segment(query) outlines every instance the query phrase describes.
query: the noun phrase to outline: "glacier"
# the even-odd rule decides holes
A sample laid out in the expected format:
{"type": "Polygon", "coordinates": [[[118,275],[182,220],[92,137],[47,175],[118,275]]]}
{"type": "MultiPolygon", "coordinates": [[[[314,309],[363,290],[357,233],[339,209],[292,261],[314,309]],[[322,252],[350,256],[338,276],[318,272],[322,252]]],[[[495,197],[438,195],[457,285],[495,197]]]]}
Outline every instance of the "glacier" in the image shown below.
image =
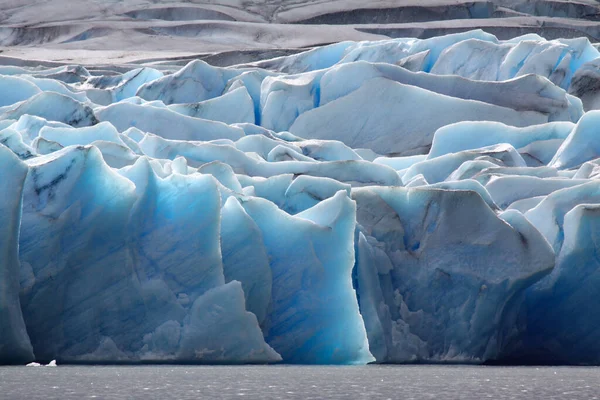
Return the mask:
{"type": "Polygon", "coordinates": [[[534,34],[503,41],[481,29],[425,39],[406,38],[336,43],[242,65],[218,67],[196,59],[179,68],[151,67],[0,67],[0,363],[162,363],[255,364],[476,363],[499,362],[584,364],[600,365],[600,323],[597,249],[600,223],[600,105],[588,83],[595,78],[600,52],[587,38],[547,40],[534,34]]]}

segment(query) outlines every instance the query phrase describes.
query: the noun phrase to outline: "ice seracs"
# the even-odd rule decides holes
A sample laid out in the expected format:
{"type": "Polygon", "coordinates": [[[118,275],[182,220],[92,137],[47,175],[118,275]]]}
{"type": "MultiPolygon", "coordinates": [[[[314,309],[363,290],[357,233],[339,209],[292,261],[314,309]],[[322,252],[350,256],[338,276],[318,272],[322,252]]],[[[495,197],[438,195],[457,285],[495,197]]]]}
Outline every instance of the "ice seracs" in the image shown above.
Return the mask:
{"type": "Polygon", "coordinates": [[[195,60],[177,71],[149,67],[109,71],[74,66],[54,68],[0,67],[0,102],[0,363],[126,362],[362,364],[367,363],[522,361],[600,364],[597,294],[596,229],[600,194],[600,150],[594,89],[589,87],[600,52],[586,39],[548,41],[534,34],[503,41],[481,30],[422,40],[406,38],[369,42],[342,42],[260,62],[223,68],[195,60]]]}
{"type": "Polygon", "coordinates": [[[518,312],[518,305],[529,286],[551,271],[554,264],[554,253],[542,235],[519,213],[496,215],[477,192],[470,190],[448,190],[424,188],[391,188],[371,187],[352,190],[352,197],[357,201],[359,232],[357,263],[358,292],[361,309],[370,310],[365,322],[372,350],[380,362],[449,361],[476,362],[496,358],[502,353],[506,340],[511,336],[518,312]]]}

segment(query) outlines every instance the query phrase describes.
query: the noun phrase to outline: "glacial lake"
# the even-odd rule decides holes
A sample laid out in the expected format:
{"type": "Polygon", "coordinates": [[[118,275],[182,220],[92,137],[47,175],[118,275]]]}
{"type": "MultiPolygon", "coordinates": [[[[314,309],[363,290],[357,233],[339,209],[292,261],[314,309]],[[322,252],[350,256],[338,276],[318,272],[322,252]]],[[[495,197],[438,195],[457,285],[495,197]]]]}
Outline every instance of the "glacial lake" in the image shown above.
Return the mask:
{"type": "Polygon", "coordinates": [[[47,367],[0,367],[0,398],[5,399],[258,399],[513,399],[600,399],[600,367],[501,367],[479,366],[214,366],[161,366],[69,366],[47,367]]]}

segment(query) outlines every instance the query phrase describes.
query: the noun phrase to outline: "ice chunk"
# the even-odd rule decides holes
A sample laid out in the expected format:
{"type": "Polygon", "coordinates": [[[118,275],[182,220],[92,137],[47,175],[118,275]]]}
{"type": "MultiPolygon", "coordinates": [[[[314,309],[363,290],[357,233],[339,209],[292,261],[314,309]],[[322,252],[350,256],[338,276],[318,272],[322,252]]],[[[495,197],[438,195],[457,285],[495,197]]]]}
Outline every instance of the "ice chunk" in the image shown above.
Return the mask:
{"type": "Polygon", "coordinates": [[[193,140],[200,140],[227,139],[236,140],[244,136],[243,131],[238,128],[226,125],[222,123],[189,117],[164,108],[157,108],[127,103],[116,103],[95,112],[100,121],[108,121],[121,132],[131,127],[137,128],[145,132],[150,132],[170,139],[193,140]]]}
{"type": "Polygon", "coordinates": [[[41,70],[37,68],[27,71],[22,71],[25,73],[29,73],[36,77],[40,77],[57,80],[66,83],[79,83],[86,80],[90,75],[89,71],[85,67],[78,65],[66,65],[66,66],[44,69],[41,70]]]}
{"type": "Polygon", "coordinates": [[[245,87],[240,87],[221,96],[212,99],[197,103],[187,104],[176,104],[169,106],[169,109],[187,116],[209,120],[223,122],[227,124],[242,123],[255,123],[254,103],[245,87]]]}
{"type": "Polygon", "coordinates": [[[537,141],[543,141],[555,139],[565,140],[576,125],[569,122],[561,122],[549,123],[518,128],[495,122],[474,122],[466,121],[442,127],[435,132],[431,149],[428,155],[429,159],[450,153],[454,153],[465,150],[470,150],[502,143],[507,143],[518,149],[537,141]]]}
{"type": "Polygon", "coordinates": [[[518,339],[517,344],[505,356],[510,359],[547,363],[590,364],[598,364],[598,353],[600,349],[596,339],[600,333],[598,329],[600,320],[596,307],[590,306],[590,302],[599,295],[598,271],[600,267],[595,249],[599,247],[598,234],[600,207],[596,204],[582,204],[576,206],[564,216],[564,243],[558,256],[554,271],[528,291],[526,304],[523,315],[526,329],[518,339]]]}
{"type": "Polygon", "coordinates": [[[551,140],[538,141],[531,143],[524,147],[517,149],[529,167],[538,167],[548,165],[556,154],[564,142],[564,139],[549,139],[551,140]]]}
{"type": "Polygon", "coordinates": [[[540,232],[544,235],[555,251],[558,255],[563,244],[564,236],[563,226],[565,215],[572,209],[578,205],[583,204],[595,204],[600,203],[600,181],[591,181],[584,184],[558,190],[550,194],[534,208],[527,212],[525,215],[540,232]]]}
{"type": "Polygon", "coordinates": [[[46,155],[60,150],[65,147],[53,141],[46,140],[46,139],[38,137],[33,141],[32,146],[39,155],[46,155]]]}
{"type": "Polygon", "coordinates": [[[571,179],[541,178],[529,176],[498,176],[490,179],[485,187],[497,204],[504,209],[514,202],[518,200],[539,196],[548,195],[558,190],[583,184],[588,182],[587,180],[571,179]]]}
{"type": "Polygon", "coordinates": [[[119,83],[110,89],[114,100],[112,101],[120,101],[120,100],[135,96],[138,89],[144,84],[163,77],[161,72],[151,68],[139,68],[125,73],[119,77],[120,79],[119,83]]]}
{"type": "Polygon", "coordinates": [[[546,241],[523,216],[515,215],[506,216],[508,223],[498,217],[476,192],[470,191],[454,191],[424,188],[413,189],[371,187],[352,190],[352,195],[358,204],[357,221],[364,238],[358,242],[358,292],[362,311],[371,313],[365,320],[371,348],[379,362],[445,361],[476,362],[498,357],[513,330],[520,301],[526,289],[550,271],[554,264],[554,253],[546,241]]]}
{"type": "Polygon", "coordinates": [[[427,50],[431,51],[430,52],[422,71],[429,72],[443,51],[447,48],[457,43],[471,39],[478,39],[497,43],[498,41],[496,37],[481,30],[471,30],[473,31],[463,32],[420,40],[416,40],[411,38],[402,38],[372,42],[360,42],[347,49],[341,62],[344,63],[362,60],[374,62],[382,62],[393,63],[403,56],[416,54],[427,50]]]}
{"type": "Polygon", "coordinates": [[[36,78],[32,76],[28,75],[22,75],[21,77],[33,83],[37,86],[44,92],[54,92],[70,98],[78,102],[85,103],[89,101],[85,93],[78,92],[73,89],[69,86],[63,83],[53,79],[36,78]]]}
{"type": "Polygon", "coordinates": [[[219,144],[212,142],[195,142],[168,140],[148,134],[140,142],[140,148],[149,156],[157,158],[173,159],[179,156],[185,157],[192,167],[198,167],[206,163],[217,161],[221,161],[230,165],[235,173],[252,176],[269,177],[285,174],[308,175],[326,177],[356,185],[370,185],[374,184],[389,185],[397,185],[402,182],[396,171],[386,166],[367,162],[363,160],[355,161],[313,162],[291,161],[273,163],[265,162],[259,158],[254,158],[238,150],[231,144],[219,144]]]}
{"type": "Polygon", "coordinates": [[[174,74],[163,77],[142,85],[138,90],[136,95],[146,100],[162,100],[165,104],[184,103],[194,103],[210,99],[221,95],[225,87],[226,81],[240,74],[238,70],[213,67],[202,61],[196,60],[191,62],[183,68],[174,74]]]}
{"type": "Polygon", "coordinates": [[[457,42],[444,49],[431,71],[432,73],[455,74],[475,79],[494,80],[504,80],[533,73],[548,78],[555,84],[563,88],[568,88],[573,74],[581,65],[598,57],[598,52],[586,38],[567,40],[545,41],[524,39],[499,43],[492,40],[473,38],[457,42]],[[481,65],[483,59],[488,67],[484,69],[474,68],[475,65],[481,65]]]}
{"type": "Polygon", "coordinates": [[[333,196],[341,190],[345,190],[349,196],[351,186],[332,179],[320,177],[315,177],[303,175],[295,178],[285,192],[286,201],[285,204],[285,210],[292,214],[296,214],[306,210],[316,205],[322,201],[333,196]]]}
{"type": "Polygon", "coordinates": [[[302,154],[310,157],[315,160],[324,161],[334,161],[357,160],[364,160],[355,151],[339,141],[311,140],[305,140],[296,144],[302,149],[302,154]]]}
{"type": "Polygon", "coordinates": [[[431,69],[431,74],[452,75],[458,75],[475,80],[483,80],[492,81],[499,80],[500,68],[507,54],[512,48],[511,44],[497,43],[475,39],[469,39],[459,42],[445,49],[437,60],[435,64],[431,69]],[[457,62],[459,58],[461,62],[457,62]]]}
{"type": "Polygon", "coordinates": [[[530,210],[536,207],[540,202],[544,200],[546,196],[539,196],[535,197],[527,198],[518,200],[511,204],[506,210],[516,210],[524,214],[530,210]]]}
{"type": "Polygon", "coordinates": [[[297,116],[318,106],[320,99],[320,79],[324,72],[323,70],[303,74],[271,77],[267,77],[262,81],[260,102],[261,108],[261,122],[262,126],[275,131],[288,131],[297,117],[297,116]]]}
{"type": "Polygon", "coordinates": [[[45,126],[39,131],[39,136],[47,140],[56,142],[65,147],[72,145],[88,145],[95,141],[100,140],[111,142],[125,146],[125,143],[120,139],[118,131],[108,122],[102,122],[91,127],[81,128],[77,129],[73,128],[62,128],[45,126]]]}
{"type": "Polygon", "coordinates": [[[21,308],[19,296],[19,278],[20,262],[18,256],[18,248],[19,232],[21,221],[21,212],[23,188],[28,168],[8,149],[0,144],[0,291],[1,295],[0,304],[0,364],[24,364],[34,360],[33,350],[26,330],[21,308]]]}
{"type": "Polygon", "coordinates": [[[273,138],[258,134],[260,135],[248,135],[236,141],[235,146],[238,149],[246,153],[255,153],[261,156],[266,161],[269,153],[277,146],[285,146],[292,149],[298,153],[302,154],[301,148],[292,143],[289,143],[279,139],[273,138]]]}
{"type": "Polygon", "coordinates": [[[4,76],[0,76],[0,93],[3,93],[0,97],[0,107],[11,105],[26,100],[42,91],[34,84],[20,77],[4,76]]]}
{"type": "Polygon", "coordinates": [[[574,73],[569,89],[569,93],[575,95],[582,101],[585,111],[596,110],[600,109],[600,99],[598,90],[600,86],[600,60],[598,58],[584,64],[574,73]]]}
{"type": "Polygon", "coordinates": [[[500,144],[494,146],[484,147],[479,149],[462,151],[457,153],[452,153],[432,159],[428,159],[414,164],[402,175],[402,180],[405,184],[418,175],[423,175],[427,182],[432,183],[440,182],[445,180],[466,161],[479,160],[488,161],[498,166],[521,167],[526,167],[525,162],[513,147],[507,144],[500,144]]]}
{"type": "Polygon", "coordinates": [[[44,127],[59,127],[68,128],[69,125],[59,122],[53,121],[49,121],[42,118],[26,114],[21,117],[10,127],[20,132],[24,142],[30,144],[34,139],[38,137],[40,130],[44,127]]]}
{"type": "Polygon", "coordinates": [[[465,179],[458,181],[441,182],[429,185],[428,184],[428,188],[434,189],[438,188],[448,190],[467,190],[475,192],[479,194],[485,202],[492,210],[497,211],[499,208],[495,200],[491,195],[487,188],[482,185],[477,181],[472,179],[465,179]]]}
{"type": "Polygon", "coordinates": [[[263,80],[266,75],[265,71],[255,70],[251,71],[246,71],[235,77],[230,79],[227,83],[224,92],[224,94],[234,91],[239,88],[245,88],[252,99],[254,111],[254,119],[256,124],[261,124],[260,106],[261,86],[263,80]]]}
{"type": "Polygon", "coordinates": [[[210,363],[220,362],[237,363],[263,363],[281,361],[281,356],[265,343],[255,315],[245,311],[244,294],[241,284],[237,280],[211,290],[196,300],[191,308],[189,321],[185,322],[181,335],[181,347],[177,355],[180,360],[210,363]]]}
{"type": "Polygon", "coordinates": [[[25,365],[28,367],[37,367],[41,366],[41,364],[36,362],[32,362],[25,365]]]}
{"type": "Polygon", "coordinates": [[[372,64],[364,62],[355,62],[334,67],[327,71],[321,79],[319,104],[321,106],[348,94],[360,87],[364,81],[379,77],[389,79],[399,83],[414,86],[448,96],[468,100],[475,100],[520,111],[534,111],[549,114],[549,120],[564,120],[577,121],[583,113],[582,105],[562,89],[554,85],[548,80],[537,75],[530,74],[506,81],[475,81],[455,75],[437,75],[422,73],[412,73],[400,68],[387,64],[372,64]]]}
{"type": "Polygon", "coordinates": [[[279,208],[284,209],[286,201],[285,194],[289,186],[295,178],[292,174],[281,174],[269,178],[255,177],[250,177],[243,175],[237,175],[238,178],[245,190],[252,189],[252,196],[262,198],[268,200],[278,206],[279,208]]]}
{"type": "Polygon", "coordinates": [[[598,125],[600,122],[600,111],[592,111],[585,114],[559,149],[549,165],[556,168],[563,169],[576,167],[587,161],[600,157],[600,141],[597,133],[598,125]]]}
{"type": "Polygon", "coordinates": [[[229,189],[235,192],[241,193],[242,189],[241,185],[237,179],[231,167],[227,164],[217,161],[215,161],[210,163],[202,165],[198,170],[198,172],[203,174],[212,175],[216,179],[224,186],[229,189]]]}
{"type": "Polygon", "coordinates": [[[70,147],[52,154],[32,160],[25,188],[24,203],[19,252],[21,261],[27,268],[22,268],[21,289],[22,309],[36,357],[43,360],[69,358],[96,349],[99,334],[121,331],[125,339],[137,322],[131,318],[131,314],[119,314],[119,304],[131,304],[135,297],[127,282],[134,282],[125,267],[127,256],[124,246],[126,242],[124,234],[129,212],[133,202],[134,184],[110,170],[103,162],[99,151],[93,147],[70,147]],[[30,277],[23,275],[28,268],[30,277]]]}
{"type": "Polygon", "coordinates": [[[396,63],[396,65],[400,66],[408,70],[413,72],[417,72],[422,71],[427,64],[427,60],[430,54],[430,50],[426,50],[403,58],[396,63]]]}
{"type": "Polygon", "coordinates": [[[348,197],[343,191],[294,217],[287,215],[273,204],[261,199],[250,199],[242,204],[248,214],[260,228],[269,257],[273,276],[272,307],[268,316],[266,340],[281,355],[284,361],[294,363],[321,363],[330,364],[363,363],[371,360],[364,326],[358,310],[355,292],[352,286],[351,272],[354,264],[354,250],[353,241],[355,222],[355,204],[348,197]]]}
{"type": "Polygon", "coordinates": [[[30,146],[24,143],[22,139],[22,135],[18,132],[11,128],[7,128],[0,131],[0,144],[5,146],[12,150],[14,154],[18,156],[20,159],[25,160],[33,157],[37,155],[35,150],[30,146]]]}
{"type": "Polygon", "coordinates": [[[173,174],[162,180],[155,175],[146,158],[140,158],[133,168],[121,172],[136,184],[138,199],[131,213],[130,224],[134,229],[131,240],[138,269],[145,270],[145,274],[148,279],[157,276],[166,282],[174,294],[185,293],[191,301],[209,289],[223,284],[224,280],[218,235],[220,200],[214,178],[210,176],[197,174],[191,175],[173,174]]]}
{"type": "Polygon", "coordinates": [[[0,119],[17,119],[27,114],[44,118],[48,120],[60,122],[76,127],[81,127],[93,125],[98,122],[91,108],[88,106],[69,97],[53,92],[42,92],[30,98],[24,102],[18,104],[8,109],[3,109],[0,112],[0,119]]]}
{"type": "Polygon", "coordinates": [[[267,157],[267,161],[272,162],[295,161],[299,161],[311,163],[315,161],[311,158],[302,154],[287,146],[278,145],[270,151],[267,157]]]}
{"type": "Polygon", "coordinates": [[[417,87],[405,85],[381,78],[376,78],[364,82],[360,88],[346,96],[300,115],[289,130],[294,134],[306,138],[339,140],[351,147],[365,147],[381,154],[399,153],[400,154],[425,148],[431,145],[434,132],[442,126],[464,120],[492,120],[518,126],[547,122],[547,118],[540,114],[532,112],[519,112],[509,109],[475,101],[468,101],[437,94],[417,87]],[[424,107],[438,110],[428,118],[422,118],[421,111],[424,107]]]}
{"type": "Polygon", "coordinates": [[[265,343],[256,318],[245,310],[244,293],[239,283],[225,284],[220,247],[220,197],[214,177],[200,174],[185,175],[173,173],[163,178],[158,177],[147,158],[141,157],[134,166],[121,170],[122,177],[106,165],[95,147],[68,147],[48,156],[40,157],[29,163],[31,169],[26,184],[20,255],[26,268],[21,273],[21,292],[26,323],[37,358],[70,361],[113,361],[262,362],[279,361],[280,357],[265,343]],[[60,302],[49,300],[58,296],[60,302]]]}

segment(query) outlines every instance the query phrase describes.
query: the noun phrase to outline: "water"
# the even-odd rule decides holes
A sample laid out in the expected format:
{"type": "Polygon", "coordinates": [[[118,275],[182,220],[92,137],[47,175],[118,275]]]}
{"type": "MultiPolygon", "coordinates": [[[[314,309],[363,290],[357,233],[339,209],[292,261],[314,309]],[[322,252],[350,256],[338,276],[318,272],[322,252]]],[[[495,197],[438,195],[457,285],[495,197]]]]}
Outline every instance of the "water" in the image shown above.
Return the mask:
{"type": "Polygon", "coordinates": [[[507,399],[598,399],[600,395],[600,368],[550,367],[413,366],[363,366],[359,367],[267,366],[210,367],[206,366],[60,366],[55,368],[49,367],[0,367],[0,399],[7,399],[264,399],[507,399]]]}

